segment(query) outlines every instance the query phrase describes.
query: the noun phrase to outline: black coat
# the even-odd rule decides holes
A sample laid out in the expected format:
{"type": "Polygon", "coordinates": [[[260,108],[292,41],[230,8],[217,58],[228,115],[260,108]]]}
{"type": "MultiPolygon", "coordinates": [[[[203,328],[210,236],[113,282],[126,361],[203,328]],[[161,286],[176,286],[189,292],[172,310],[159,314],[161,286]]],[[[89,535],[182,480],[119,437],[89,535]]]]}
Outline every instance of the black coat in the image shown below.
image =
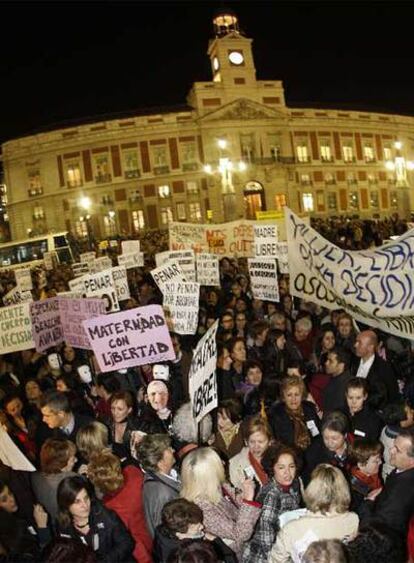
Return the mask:
{"type": "MultiPolygon", "coordinates": [[[[387,404],[397,402],[402,398],[399,391],[397,377],[390,363],[383,360],[383,359],[376,355],[373,363],[367,375],[367,381],[369,389],[368,404],[376,410],[382,410],[387,404]]],[[[359,363],[355,367],[355,376],[358,370],[359,363]]]]}
{"type": "MultiPolygon", "coordinates": [[[[286,445],[295,445],[294,438],[294,425],[286,411],[285,403],[279,402],[272,407],[269,421],[275,437],[286,445]]],[[[320,421],[314,404],[308,401],[303,401],[302,405],[305,421],[308,427],[313,426],[311,422],[312,420],[319,434],[320,431],[320,421]]],[[[310,432],[309,433],[312,439],[316,437],[310,432]]],[[[316,436],[316,429],[314,433],[316,436]]]]}
{"type": "Polygon", "coordinates": [[[336,410],[344,410],[346,407],[346,399],[345,395],[346,391],[346,386],[348,382],[353,376],[348,371],[344,371],[341,375],[331,377],[328,384],[322,391],[322,403],[324,414],[336,410]]]}
{"type": "Polygon", "coordinates": [[[76,444],[76,436],[78,431],[84,426],[94,421],[96,419],[77,413],[73,413],[74,419],[74,427],[71,433],[67,436],[60,428],[50,429],[43,421],[37,427],[35,439],[39,452],[42,445],[46,439],[51,438],[60,438],[67,439],[76,444]]]}
{"type": "Polygon", "coordinates": [[[345,411],[350,422],[351,432],[355,438],[364,438],[372,440],[378,440],[382,429],[384,425],[381,419],[375,411],[369,405],[364,405],[363,409],[352,416],[347,408],[345,411]]]}
{"type": "Polygon", "coordinates": [[[318,436],[305,451],[304,460],[304,466],[302,476],[305,486],[309,483],[311,474],[313,470],[318,465],[322,463],[328,463],[342,470],[347,480],[350,478],[348,473],[350,466],[347,454],[345,455],[343,459],[340,459],[326,447],[323,441],[322,436],[318,436]]]}
{"type": "Polygon", "coordinates": [[[360,509],[360,516],[363,524],[367,523],[372,520],[379,520],[383,522],[392,529],[406,536],[410,519],[414,513],[414,468],[398,473],[395,471],[390,474],[385,483],[383,490],[374,501],[365,500],[360,509]]]}
{"type": "Polygon", "coordinates": [[[90,532],[86,537],[81,534],[71,525],[65,528],[60,527],[59,534],[62,537],[70,537],[87,543],[96,553],[100,562],[105,563],[130,563],[134,562],[133,552],[135,543],[129,532],[120,518],[115,512],[106,508],[99,501],[92,501],[91,510],[89,520],[90,532]]]}

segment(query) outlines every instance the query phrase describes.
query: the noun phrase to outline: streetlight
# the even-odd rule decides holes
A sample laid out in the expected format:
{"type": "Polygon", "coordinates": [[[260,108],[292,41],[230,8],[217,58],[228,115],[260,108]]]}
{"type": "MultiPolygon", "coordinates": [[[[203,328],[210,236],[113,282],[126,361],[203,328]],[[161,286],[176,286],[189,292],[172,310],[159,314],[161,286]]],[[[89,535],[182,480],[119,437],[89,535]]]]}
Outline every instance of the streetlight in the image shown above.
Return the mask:
{"type": "Polygon", "coordinates": [[[82,196],[79,201],[79,206],[85,210],[86,214],[85,216],[81,216],[80,219],[81,222],[85,221],[86,223],[88,243],[88,249],[93,251],[93,236],[92,229],[90,224],[90,220],[91,216],[88,212],[92,205],[92,199],[86,196],[82,196]]]}
{"type": "Polygon", "coordinates": [[[245,171],[247,168],[246,162],[242,161],[235,163],[227,156],[222,152],[227,148],[228,144],[225,139],[217,139],[217,145],[220,151],[218,166],[216,167],[210,164],[206,164],[204,167],[204,172],[210,175],[219,174],[221,179],[221,191],[223,202],[224,220],[229,221],[235,219],[236,211],[236,195],[233,182],[233,171],[237,170],[241,172],[245,171]]]}
{"type": "Polygon", "coordinates": [[[396,188],[403,188],[401,195],[402,195],[399,207],[403,215],[410,213],[412,208],[411,203],[410,185],[407,172],[414,170],[414,162],[406,160],[402,153],[403,142],[397,140],[394,144],[396,154],[393,161],[391,160],[386,161],[385,165],[388,171],[395,171],[396,177],[396,188]]]}

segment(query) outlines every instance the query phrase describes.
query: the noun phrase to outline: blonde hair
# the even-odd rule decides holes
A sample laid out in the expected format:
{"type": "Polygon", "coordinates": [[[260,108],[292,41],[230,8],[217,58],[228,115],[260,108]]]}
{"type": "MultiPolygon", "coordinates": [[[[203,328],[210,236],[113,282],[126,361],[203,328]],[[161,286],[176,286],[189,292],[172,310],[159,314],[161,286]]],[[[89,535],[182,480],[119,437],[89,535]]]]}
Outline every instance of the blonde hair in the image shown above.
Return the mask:
{"type": "Polygon", "coordinates": [[[250,417],[245,420],[242,425],[242,431],[244,440],[247,442],[251,435],[256,432],[260,432],[267,436],[268,440],[272,440],[273,437],[271,429],[268,423],[259,414],[250,417]]]}
{"type": "Polygon", "coordinates": [[[303,399],[306,395],[306,387],[301,377],[293,376],[288,376],[283,379],[280,385],[280,394],[282,398],[285,392],[291,387],[295,387],[299,388],[303,399]]]}
{"type": "Polygon", "coordinates": [[[76,444],[79,452],[86,461],[89,461],[93,453],[96,453],[108,448],[108,430],[105,425],[97,421],[93,421],[79,429],[76,436],[76,444]]]}
{"type": "Polygon", "coordinates": [[[342,472],[337,468],[329,464],[319,464],[313,471],[311,475],[311,480],[304,493],[304,500],[307,508],[312,512],[320,512],[324,514],[334,511],[338,513],[346,513],[349,507],[351,498],[348,484],[342,472]]]}
{"type": "Polygon", "coordinates": [[[182,486],[180,496],[190,501],[197,503],[198,500],[205,500],[217,505],[222,498],[221,487],[225,480],[225,474],[223,464],[219,456],[212,448],[204,447],[192,451],[184,458],[181,470],[182,486]]]}
{"type": "Polygon", "coordinates": [[[124,477],[122,473],[121,463],[120,459],[107,449],[98,453],[92,454],[88,467],[88,477],[95,487],[96,487],[104,494],[117,492],[124,484],[124,477]]]}

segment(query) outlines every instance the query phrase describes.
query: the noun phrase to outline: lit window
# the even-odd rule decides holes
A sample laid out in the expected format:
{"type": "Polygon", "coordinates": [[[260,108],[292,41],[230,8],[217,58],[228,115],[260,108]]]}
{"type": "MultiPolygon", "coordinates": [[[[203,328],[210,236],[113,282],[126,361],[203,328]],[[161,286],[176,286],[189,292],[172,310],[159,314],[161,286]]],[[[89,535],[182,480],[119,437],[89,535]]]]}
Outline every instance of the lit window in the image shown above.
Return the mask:
{"type": "Polygon", "coordinates": [[[354,162],[354,155],[353,146],[350,144],[344,144],[342,148],[343,152],[343,158],[345,162],[354,162]]]}
{"type": "Polygon", "coordinates": [[[42,189],[42,187],[40,173],[39,169],[33,169],[28,171],[29,191],[37,192],[37,191],[42,189]]]}
{"type": "Polygon", "coordinates": [[[35,206],[33,212],[33,217],[35,220],[44,219],[45,217],[45,215],[43,207],[39,206],[35,206]]]}
{"type": "Polygon", "coordinates": [[[201,221],[202,218],[201,211],[200,203],[196,202],[189,204],[189,210],[190,220],[193,221],[201,221]]]}
{"type": "Polygon", "coordinates": [[[321,157],[321,161],[325,162],[329,162],[333,160],[332,157],[331,147],[328,143],[324,142],[326,143],[321,144],[320,149],[321,157]]]}
{"type": "Polygon", "coordinates": [[[299,162],[309,162],[308,148],[306,144],[301,144],[296,147],[297,158],[299,162]]]}
{"type": "Polygon", "coordinates": [[[310,185],[311,183],[310,175],[308,174],[301,174],[300,176],[300,180],[302,185],[310,185]]]}
{"type": "Polygon", "coordinates": [[[390,205],[392,209],[398,209],[398,193],[395,191],[391,191],[390,194],[390,205]]]}
{"type": "Polygon", "coordinates": [[[335,192],[329,192],[327,195],[327,204],[328,210],[336,211],[337,209],[337,196],[335,192]]]}
{"type": "Polygon", "coordinates": [[[270,154],[273,160],[277,162],[280,161],[281,153],[281,143],[280,136],[276,134],[269,134],[268,137],[269,148],[270,154]]]}
{"type": "Polygon", "coordinates": [[[353,173],[349,173],[347,177],[347,180],[348,184],[353,185],[357,184],[357,180],[355,174],[353,173]]]}
{"type": "Polygon", "coordinates": [[[135,232],[139,231],[140,229],[144,229],[145,227],[144,213],[143,210],[134,210],[136,211],[132,211],[132,220],[133,228],[135,232]]]}
{"type": "Polygon", "coordinates": [[[136,149],[131,151],[127,151],[123,153],[124,163],[124,173],[127,178],[139,177],[139,170],[138,155],[136,149]]]}
{"type": "Polygon", "coordinates": [[[109,159],[107,154],[100,154],[94,156],[95,175],[95,181],[98,183],[102,183],[111,181],[111,177],[109,163],[109,159]]]}
{"type": "Polygon", "coordinates": [[[87,222],[84,220],[80,221],[80,220],[75,222],[75,229],[76,235],[82,238],[84,238],[88,236],[88,229],[87,222]]]}
{"type": "Polygon", "coordinates": [[[181,146],[182,155],[183,159],[183,162],[189,163],[190,162],[194,162],[197,160],[196,155],[196,146],[194,142],[189,142],[187,143],[183,143],[181,146]]]}
{"type": "Polygon", "coordinates": [[[365,162],[371,162],[375,161],[375,155],[373,146],[370,144],[365,144],[363,149],[365,162]]]}
{"type": "Polygon", "coordinates": [[[390,146],[384,146],[383,151],[384,161],[388,161],[392,160],[393,156],[392,155],[392,150],[390,146]]]}
{"type": "Polygon", "coordinates": [[[68,187],[77,187],[82,186],[82,180],[81,171],[79,163],[70,163],[68,164],[67,165],[67,181],[68,187]]]}
{"type": "Polygon", "coordinates": [[[162,186],[158,186],[158,193],[160,198],[166,198],[170,196],[170,186],[168,185],[160,185],[162,186]]]}
{"type": "Polygon", "coordinates": [[[154,165],[155,167],[159,166],[163,166],[167,165],[167,151],[165,146],[159,146],[157,147],[153,147],[152,149],[152,153],[154,165]]]}
{"type": "Polygon", "coordinates": [[[314,204],[313,195],[310,193],[304,193],[302,196],[303,208],[305,212],[313,212],[314,208],[314,204]]]}
{"type": "Polygon", "coordinates": [[[370,192],[370,202],[371,208],[375,209],[379,209],[379,195],[377,191],[374,191],[370,192]]]}
{"type": "Polygon", "coordinates": [[[197,195],[199,192],[198,185],[196,181],[187,181],[186,184],[187,192],[188,194],[197,195]]]}
{"type": "Polygon", "coordinates": [[[114,217],[106,216],[105,215],[103,219],[104,225],[104,231],[106,236],[110,236],[115,235],[117,230],[116,227],[116,222],[114,217]]]}
{"type": "Polygon", "coordinates": [[[325,183],[330,185],[335,184],[335,178],[333,174],[331,173],[327,173],[325,176],[325,183]]]}
{"type": "Polygon", "coordinates": [[[185,221],[186,219],[186,207],[185,203],[181,202],[176,204],[177,213],[177,217],[178,221],[185,221]]]}
{"type": "Polygon", "coordinates": [[[354,191],[350,191],[352,192],[349,192],[349,205],[350,209],[355,210],[356,210],[359,208],[358,197],[358,192],[354,191]]]}
{"type": "Polygon", "coordinates": [[[171,222],[173,221],[173,217],[172,208],[170,207],[165,207],[161,209],[161,224],[163,225],[167,225],[171,222]]]}
{"type": "Polygon", "coordinates": [[[283,207],[287,205],[286,198],[285,194],[277,194],[275,197],[275,209],[278,210],[278,211],[283,209],[283,207]]]}

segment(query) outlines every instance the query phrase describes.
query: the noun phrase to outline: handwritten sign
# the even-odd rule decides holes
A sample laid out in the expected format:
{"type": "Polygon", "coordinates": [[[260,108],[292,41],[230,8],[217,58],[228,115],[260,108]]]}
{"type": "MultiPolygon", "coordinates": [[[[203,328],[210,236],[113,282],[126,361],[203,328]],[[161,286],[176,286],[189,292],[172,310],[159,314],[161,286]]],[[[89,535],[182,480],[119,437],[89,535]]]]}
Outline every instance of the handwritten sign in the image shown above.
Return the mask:
{"type": "Polygon", "coordinates": [[[105,313],[105,302],[100,299],[85,298],[79,299],[67,298],[63,297],[59,299],[59,310],[62,328],[64,336],[64,341],[68,344],[76,348],[85,349],[90,349],[90,344],[82,323],[85,320],[104,315],[105,313]]]}
{"type": "Polygon", "coordinates": [[[279,291],[277,273],[276,260],[273,258],[264,258],[258,259],[248,259],[248,264],[251,283],[251,287],[253,295],[256,299],[275,302],[279,302],[279,291]]]}
{"type": "Polygon", "coordinates": [[[118,266],[111,269],[112,275],[115,285],[118,301],[126,300],[130,298],[130,292],[128,282],[126,267],[124,266],[118,266]]]}
{"type": "Polygon", "coordinates": [[[30,291],[33,287],[31,273],[30,269],[25,269],[21,268],[23,269],[16,269],[15,272],[15,276],[17,287],[22,291],[30,291]]]}
{"type": "Polygon", "coordinates": [[[5,295],[3,297],[3,304],[6,306],[20,303],[29,302],[33,301],[33,297],[31,291],[23,291],[16,287],[11,290],[5,295]]]}
{"type": "Polygon", "coordinates": [[[289,274],[289,265],[288,250],[288,246],[287,242],[278,242],[277,245],[277,260],[279,272],[282,274],[289,274]]]}
{"type": "Polygon", "coordinates": [[[164,292],[164,288],[166,283],[176,281],[182,282],[186,281],[184,274],[179,264],[175,263],[171,261],[166,261],[163,265],[156,268],[151,271],[151,274],[154,280],[157,284],[161,291],[164,292]]]}
{"type": "Polygon", "coordinates": [[[103,317],[98,317],[82,322],[101,371],[105,372],[147,364],[151,364],[175,359],[175,355],[162,308],[158,305],[149,305],[128,310],[103,317]]]}
{"type": "Polygon", "coordinates": [[[37,301],[30,304],[30,313],[32,321],[33,332],[33,336],[35,343],[36,350],[41,353],[49,348],[64,342],[63,331],[60,319],[59,302],[59,298],[54,298],[37,301]]]}
{"type": "Polygon", "coordinates": [[[76,262],[78,263],[73,263],[71,267],[74,277],[80,277],[88,273],[89,273],[89,263],[87,262],[76,262]]]}
{"type": "Polygon", "coordinates": [[[200,285],[211,286],[220,286],[219,263],[218,257],[212,254],[205,253],[201,253],[196,255],[196,263],[197,281],[200,285]]]}
{"type": "Polygon", "coordinates": [[[218,319],[214,323],[199,341],[195,349],[189,371],[189,391],[192,407],[193,415],[198,423],[201,419],[218,405],[218,399],[216,373],[217,354],[216,335],[218,327],[218,319]]]}
{"type": "Polygon", "coordinates": [[[120,266],[124,266],[128,269],[136,268],[144,266],[144,252],[137,252],[135,253],[129,253],[118,256],[118,263],[120,266]]]}
{"type": "Polygon", "coordinates": [[[256,257],[276,257],[277,251],[278,233],[278,229],[276,224],[267,224],[263,225],[254,225],[254,251],[256,257]]]}
{"type": "MultiPolygon", "coordinates": [[[[119,311],[120,309],[114,280],[110,270],[90,275],[85,276],[82,278],[85,295],[88,297],[94,297],[104,299],[106,303],[106,311],[109,312],[119,311]]],[[[72,287],[71,287],[71,289],[77,289],[72,287]]]]}
{"type": "Polygon", "coordinates": [[[121,242],[122,254],[128,254],[139,253],[140,251],[140,241],[138,240],[126,240],[128,241],[123,241],[121,242]]]}
{"type": "Polygon", "coordinates": [[[32,325],[30,313],[30,303],[23,303],[15,305],[0,308],[0,346],[1,354],[3,354],[35,348],[35,344],[32,333],[32,325]]]}
{"type": "Polygon", "coordinates": [[[167,282],[164,286],[164,293],[163,306],[169,310],[174,329],[178,334],[195,334],[197,329],[198,323],[199,298],[200,288],[200,284],[193,282],[167,282]]]}

